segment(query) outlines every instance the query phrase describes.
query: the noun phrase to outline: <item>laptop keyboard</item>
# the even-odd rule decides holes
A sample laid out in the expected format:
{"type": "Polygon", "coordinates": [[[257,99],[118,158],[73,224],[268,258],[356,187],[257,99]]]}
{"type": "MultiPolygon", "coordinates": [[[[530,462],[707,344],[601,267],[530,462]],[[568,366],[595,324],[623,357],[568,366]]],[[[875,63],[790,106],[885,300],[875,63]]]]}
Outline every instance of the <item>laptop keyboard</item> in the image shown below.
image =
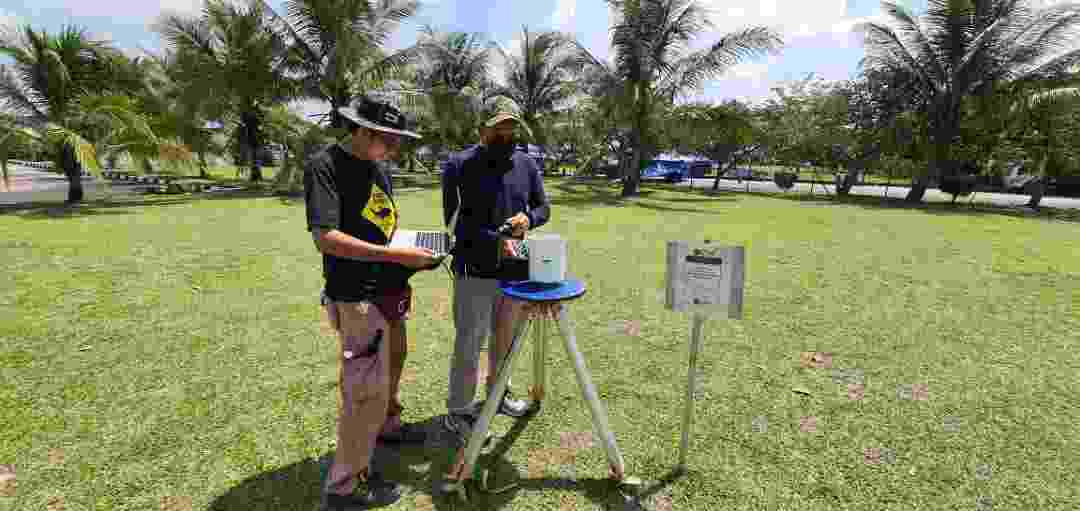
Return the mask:
{"type": "Polygon", "coordinates": [[[437,232],[418,232],[416,236],[416,247],[423,248],[433,251],[436,255],[444,255],[449,251],[448,242],[448,237],[445,233],[437,232]]]}

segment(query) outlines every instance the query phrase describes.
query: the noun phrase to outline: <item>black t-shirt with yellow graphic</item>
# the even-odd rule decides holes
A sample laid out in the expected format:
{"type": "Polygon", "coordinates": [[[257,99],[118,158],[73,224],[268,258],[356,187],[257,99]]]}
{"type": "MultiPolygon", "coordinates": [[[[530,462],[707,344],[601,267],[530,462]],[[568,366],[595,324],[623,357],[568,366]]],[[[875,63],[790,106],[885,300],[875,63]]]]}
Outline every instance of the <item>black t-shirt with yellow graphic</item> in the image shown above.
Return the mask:
{"type": "MultiPolygon", "coordinates": [[[[398,226],[399,214],[393,198],[391,181],[376,162],[359,159],[335,144],[313,156],[305,168],[305,195],[307,211],[308,229],[338,230],[369,243],[387,246],[398,226]]],[[[380,295],[393,293],[404,288],[413,272],[399,264],[370,262],[341,258],[324,254],[323,263],[327,298],[336,301],[368,301],[380,295]]]]}

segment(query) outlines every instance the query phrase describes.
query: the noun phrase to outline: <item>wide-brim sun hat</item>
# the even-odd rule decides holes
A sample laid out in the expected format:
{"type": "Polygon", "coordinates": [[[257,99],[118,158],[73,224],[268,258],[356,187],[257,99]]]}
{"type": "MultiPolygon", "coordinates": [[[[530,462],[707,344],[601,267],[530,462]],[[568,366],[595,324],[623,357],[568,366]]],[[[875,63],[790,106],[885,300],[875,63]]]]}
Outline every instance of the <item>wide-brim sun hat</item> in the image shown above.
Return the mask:
{"type": "Polygon", "coordinates": [[[362,127],[378,131],[421,140],[421,135],[409,130],[409,120],[407,116],[392,105],[367,96],[362,96],[353,100],[349,105],[337,108],[337,112],[351,122],[362,127]]]}

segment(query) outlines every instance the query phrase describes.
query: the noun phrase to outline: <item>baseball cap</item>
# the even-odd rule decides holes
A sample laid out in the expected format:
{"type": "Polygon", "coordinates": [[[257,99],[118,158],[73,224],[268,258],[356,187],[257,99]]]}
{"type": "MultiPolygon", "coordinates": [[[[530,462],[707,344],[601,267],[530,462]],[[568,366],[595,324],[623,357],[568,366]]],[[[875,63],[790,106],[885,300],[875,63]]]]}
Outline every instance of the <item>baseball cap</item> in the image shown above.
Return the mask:
{"type": "Polygon", "coordinates": [[[518,116],[510,112],[500,112],[497,113],[482,124],[485,128],[491,128],[504,121],[511,120],[517,123],[517,125],[524,129],[527,134],[531,135],[531,131],[526,123],[518,116]]]}
{"type": "Polygon", "coordinates": [[[493,127],[502,122],[508,120],[512,120],[520,124],[524,124],[524,122],[515,114],[508,112],[498,112],[482,124],[486,127],[493,127]]]}
{"type": "Polygon", "coordinates": [[[353,100],[349,105],[337,108],[338,113],[350,121],[362,127],[416,139],[423,138],[418,134],[408,130],[408,120],[406,115],[396,108],[388,103],[376,100],[367,96],[362,96],[353,100]]]}

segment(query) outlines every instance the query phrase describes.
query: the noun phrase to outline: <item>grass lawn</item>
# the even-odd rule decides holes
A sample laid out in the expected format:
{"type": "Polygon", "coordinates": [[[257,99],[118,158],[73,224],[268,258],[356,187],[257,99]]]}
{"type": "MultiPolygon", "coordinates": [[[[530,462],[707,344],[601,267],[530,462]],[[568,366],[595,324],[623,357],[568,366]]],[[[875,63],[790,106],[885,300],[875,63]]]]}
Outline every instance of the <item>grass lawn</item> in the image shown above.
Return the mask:
{"type": "MultiPolygon", "coordinates": [[[[993,510],[1076,510],[1080,504],[1080,354],[1080,265],[1080,233],[1075,222],[793,200],[754,194],[715,194],[649,186],[639,199],[619,201],[616,187],[547,180],[555,205],[549,227],[570,239],[570,273],[588,282],[589,294],[572,306],[578,337],[631,474],[645,480],[643,504],[649,510],[972,510],[991,501],[993,510]],[[663,308],[665,241],[707,237],[748,249],[745,318],[708,322],[689,476],[666,478],[677,458],[690,320],[663,308]],[[801,368],[800,352],[831,352],[831,368],[801,368]],[[864,384],[862,400],[849,398],[848,384],[864,384]],[[835,381],[839,369],[861,370],[835,381]]],[[[304,224],[303,204],[265,196],[158,200],[155,206],[87,207],[64,218],[33,212],[0,214],[0,244],[6,257],[0,299],[0,463],[16,466],[17,497],[0,497],[0,510],[37,510],[61,496],[66,510],[158,510],[306,510],[317,507],[318,460],[333,451],[337,416],[335,343],[317,305],[322,269],[304,224]]],[[[543,411],[522,429],[503,416],[495,420],[495,433],[513,438],[487,459],[497,486],[517,480],[521,487],[504,495],[476,495],[470,509],[559,510],[620,509],[598,442],[589,449],[589,416],[558,338],[552,338],[549,392],[543,411]]],[[[453,334],[446,272],[430,272],[414,278],[415,300],[403,394],[407,420],[428,421],[443,413],[453,334]]],[[[454,509],[451,502],[430,496],[452,453],[447,447],[380,452],[408,492],[394,510],[454,509]]],[[[441,215],[438,191],[427,188],[399,195],[407,226],[434,227],[441,215]]],[[[530,348],[518,359],[515,387],[522,393],[530,381],[530,348]]]]}

